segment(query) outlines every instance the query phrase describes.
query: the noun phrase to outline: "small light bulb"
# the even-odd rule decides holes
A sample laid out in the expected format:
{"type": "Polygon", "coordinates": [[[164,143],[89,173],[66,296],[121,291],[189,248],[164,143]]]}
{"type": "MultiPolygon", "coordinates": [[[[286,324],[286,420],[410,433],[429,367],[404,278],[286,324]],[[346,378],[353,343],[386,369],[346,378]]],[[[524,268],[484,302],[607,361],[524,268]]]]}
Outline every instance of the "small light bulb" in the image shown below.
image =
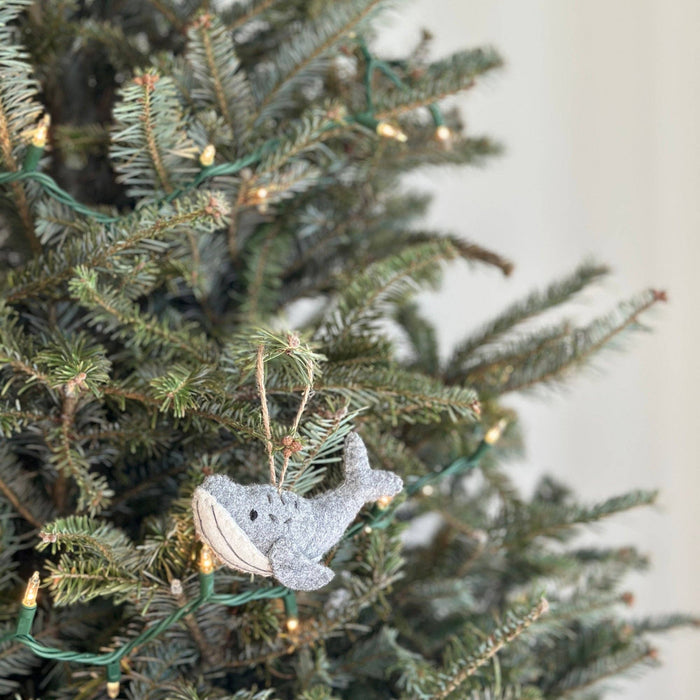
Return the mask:
{"type": "Polygon", "coordinates": [[[266,187],[261,187],[256,190],[255,196],[256,195],[257,200],[263,200],[267,199],[269,193],[266,187]]]}
{"type": "Polygon", "coordinates": [[[208,144],[202,151],[199,158],[200,163],[202,167],[207,167],[211,166],[214,162],[215,157],[216,153],[216,147],[212,144],[208,144]]]}
{"type": "Polygon", "coordinates": [[[120,688],[120,681],[107,681],[107,694],[109,698],[114,699],[119,696],[120,688]]]}
{"type": "Polygon", "coordinates": [[[363,529],[363,532],[368,535],[372,533],[372,528],[370,525],[366,525],[363,529]]]}
{"type": "Polygon", "coordinates": [[[34,608],[37,604],[37,598],[40,581],[40,577],[38,572],[34,572],[28,582],[22,603],[23,606],[29,608],[34,608]]]}
{"type": "Polygon", "coordinates": [[[32,145],[38,148],[44,148],[48,138],[48,132],[50,124],[50,115],[45,113],[34,132],[32,139],[32,145]]]}
{"type": "Polygon", "coordinates": [[[403,143],[409,140],[405,133],[387,122],[380,121],[376,127],[377,134],[383,137],[393,139],[403,143]]]}
{"type": "Polygon", "coordinates": [[[198,564],[200,573],[205,574],[211,574],[214,570],[214,562],[210,548],[207,544],[203,543],[201,550],[198,564]]]}
{"type": "Polygon", "coordinates": [[[483,440],[489,445],[492,445],[497,442],[500,438],[508,422],[504,419],[501,419],[497,424],[489,429],[484,436],[483,440]]]}
{"type": "Polygon", "coordinates": [[[446,125],[441,125],[436,128],[435,135],[438,140],[444,143],[449,142],[452,137],[452,132],[446,125]]]}
{"type": "Polygon", "coordinates": [[[421,490],[422,494],[425,496],[431,496],[434,492],[434,488],[432,485],[428,484],[424,486],[423,486],[421,490]]]}
{"type": "Polygon", "coordinates": [[[382,496],[376,501],[377,505],[380,509],[384,509],[388,507],[394,498],[390,496],[382,496]]]}
{"type": "Polygon", "coordinates": [[[292,633],[296,631],[299,626],[299,622],[298,618],[294,617],[289,617],[286,622],[286,626],[288,631],[292,633]]]}

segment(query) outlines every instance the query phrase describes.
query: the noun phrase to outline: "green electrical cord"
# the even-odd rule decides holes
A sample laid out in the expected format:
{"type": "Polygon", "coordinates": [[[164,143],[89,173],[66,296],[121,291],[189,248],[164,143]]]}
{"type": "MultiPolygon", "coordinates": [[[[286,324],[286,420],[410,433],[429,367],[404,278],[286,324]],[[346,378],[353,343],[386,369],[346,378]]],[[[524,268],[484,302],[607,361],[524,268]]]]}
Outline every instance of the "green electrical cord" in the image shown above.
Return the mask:
{"type": "MultiPolygon", "coordinates": [[[[0,639],[0,645],[8,641],[20,642],[41,658],[91,665],[106,666],[109,697],[116,697],[119,688],[120,662],[130,651],[156,637],[187,615],[207,603],[234,607],[256,600],[278,598],[283,599],[289,631],[296,630],[298,609],[294,592],[284,587],[270,587],[234,595],[214,594],[214,573],[200,573],[200,595],[113,652],[98,654],[67,651],[46,645],[31,636],[31,628],[36,612],[36,605],[22,605],[19,611],[16,631],[0,639]]],[[[32,142],[28,147],[21,170],[11,172],[0,172],[0,185],[31,180],[37,182],[49,196],[76,212],[105,225],[114,224],[125,217],[107,215],[79,202],[57,184],[52,177],[37,170],[44,148],[32,142]]],[[[381,71],[397,88],[405,90],[409,88],[387,63],[374,57],[361,37],[357,43],[366,62],[365,83],[367,111],[345,117],[342,123],[359,125],[376,132],[380,124],[375,115],[372,92],[372,78],[375,70],[381,71]]],[[[213,177],[236,174],[244,168],[259,162],[274,149],[279,139],[273,138],[248,155],[233,162],[204,166],[190,184],[173,192],[161,201],[168,203],[213,177]]],[[[406,493],[410,497],[429,484],[450,475],[463,474],[474,468],[500,434],[501,426],[495,438],[490,440],[488,433],[471,456],[457,460],[440,471],[423,476],[407,485],[406,493]]],[[[350,538],[366,528],[385,529],[395,515],[398,505],[384,509],[374,506],[367,521],[358,523],[346,531],[345,538],[350,538]]],[[[444,126],[442,114],[436,103],[428,106],[436,127],[444,126]]],[[[394,136],[400,140],[405,140],[405,135],[395,129],[394,136]]],[[[330,122],[325,129],[336,128],[341,122],[330,122]]]]}
{"type": "MultiPolygon", "coordinates": [[[[0,184],[32,180],[38,183],[49,196],[76,212],[105,225],[114,224],[125,217],[104,214],[78,201],[58,185],[50,175],[36,171],[45,147],[34,142],[28,146],[21,170],[0,172],[0,184]]],[[[333,129],[341,123],[362,125],[375,132],[380,123],[376,118],[374,112],[372,90],[372,77],[375,70],[380,71],[399,89],[409,89],[406,84],[387,63],[373,56],[363,38],[358,38],[358,44],[366,63],[364,83],[366,94],[367,108],[365,112],[348,116],[340,122],[333,122],[327,125],[326,129],[333,129]]],[[[244,168],[259,162],[279,143],[279,138],[272,138],[250,154],[233,162],[203,167],[193,181],[183,188],[175,190],[162,200],[167,203],[173,201],[183,194],[197,187],[210,178],[238,173],[244,168]]],[[[438,104],[431,104],[428,108],[437,127],[445,126],[438,104]]],[[[382,135],[396,138],[395,133],[402,134],[400,140],[405,140],[405,136],[399,131],[392,130],[382,135]]]]}
{"type": "MultiPolygon", "coordinates": [[[[107,653],[99,654],[67,651],[46,645],[31,636],[31,628],[36,612],[36,587],[39,583],[37,575],[31,604],[22,604],[19,611],[16,631],[0,639],[0,646],[8,641],[15,641],[24,645],[39,657],[54,660],[106,667],[107,689],[110,697],[117,697],[119,692],[120,662],[133,649],[151,640],[206,603],[235,607],[256,600],[277,598],[282,599],[287,619],[287,631],[294,632],[298,627],[298,609],[295,593],[288,588],[279,586],[253,590],[234,595],[214,593],[214,573],[211,569],[211,558],[200,574],[200,595],[119,648],[107,653]]],[[[441,470],[412,481],[406,488],[407,495],[412,496],[429,484],[443,478],[466,473],[477,466],[484,455],[498,439],[506,424],[502,420],[498,425],[490,429],[470,456],[456,460],[441,470]]],[[[378,529],[386,528],[393,519],[398,509],[396,505],[383,509],[375,505],[365,522],[358,523],[346,531],[344,539],[350,538],[367,528],[378,529]]]]}

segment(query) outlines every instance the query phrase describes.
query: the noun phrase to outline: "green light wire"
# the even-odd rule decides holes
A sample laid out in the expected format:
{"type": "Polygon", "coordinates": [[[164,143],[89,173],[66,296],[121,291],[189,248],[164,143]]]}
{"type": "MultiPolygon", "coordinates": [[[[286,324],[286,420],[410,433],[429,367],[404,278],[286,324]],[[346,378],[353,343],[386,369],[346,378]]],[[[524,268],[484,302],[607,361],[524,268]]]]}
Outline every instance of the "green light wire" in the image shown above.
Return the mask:
{"type": "MultiPolygon", "coordinates": [[[[214,593],[214,572],[205,574],[200,572],[200,595],[127,643],[111,652],[100,654],[67,651],[45,645],[29,634],[37,607],[21,606],[17,626],[17,631],[0,638],[0,645],[12,640],[24,645],[39,657],[53,660],[108,667],[108,680],[117,678],[121,659],[135,648],[151,640],[205,603],[236,607],[255,600],[279,598],[283,601],[286,615],[296,618],[297,614],[296,596],[292,590],[279,586],[249,591],[235,595],[214,593]]],[[[477,466],[484,455],[492,446],[492,442],[483,438],[471,456],[459,458],[443,469],[419,478],[407,485],[406,492],[409,497],[415,494],[428,484],[451,475],[465,474],[477,466]]],[[[346,531],[344,539],[351,538],[368,526],[374,529],[385,529],[393,519],[399,506],[395,505],[381,510],[375,505],[366,521],[358,523],[346,531]]]]}
{"type": "MultiPolygon", "coordinates": [[[[67,651],[45,645],[29,634],[16,632],[1,639],[0,643],[12,640],[22,643],[38,656],[47,659],[93,665],[106,666],[117,663],[132,650],[154,638],[205,603],[223,605],[231,607],[238,606],[256,600],[275,598],[284,598],[290,594],[289,589],[279,586],[251,591],[235,595],[210,593],[214,589],[208,585],[213,579],[213,574],[200,574],[200,595],[158,623],[146,629],[139,635],[121,647],[111,652],[100,654],[67,651]]],[[[19,618],[26,617],[26,613],[31,610],[31,619],[36,609],[29,609],[23,606],[19,618]]]]}
{"type": "MultiPolygon", "coordinates": [[[[366,64],[364,80],[365,93],[367,105],[367,110],[366,114],[373,116],[374,112],[372,89],[372,78],[375,70],[382,73],[398,88],[405,91],[409,89],[408,85],[402,80],[386,61],[376,58],[370,51],[364,39],[360,36],[357,40],[358,46],[366,64]]],[[[444,125],[444,121],[440,107],[437,103],[433,103],[427,106],[436,127],[444,125]]]]}
{"type": "MultiPolygon", "coordinates": [[[[36,170],[44,148],[31,144],[28,148],[21,170],[0,172],[0,184],[32,180],[40,184],[46,193],[60,203],[85,216],[105,225],[114,224],[129,215],[119,216],[108,215],[78,201],[66,191],[49,175],[36,170]]],[[[366,62],[364,82],[365,86],[367,106],[367,111],[348,116],[340,122],[331,122],[325,129],[332,129],[342,124],[357,124],[375,131],[378,121],[374,114],[372,90],[372,77],[375,70],[381,71],[398,89],[407,90],[408,86],[385,61],[376,58],[369,50],[364,39],[360,37],[357,43],[366,62]]],[[[183,194],[197,187],[210,178],[237,173],[244,168],[259,162],[279,144],[279,138],[273,138],[264,143],[250,154],[232,162],[203,167],[193,181],[183,188],[178,188],[160,201],[168,203],[173,201],[183,194]]],[[[428,108],[437,127],[444,123],[438,104],[431,104],[428,108]]]]}
{"type": "MultiPolygon", "coordinates": [[[[235,595],[213,594],[213,573],[200,575],[200,595],[121,647],[109,653],[97,654],[67,651],[45,645],[37,640],[29,633],[36,609],[21,606],[18,621],[18,630],[0,638],[0,645],[12,640],[22,643],[39,657],[90,665],[108,666],[111,671],[130,651],[154,638],[205,603],[235,607],[255,600],[280,598],[284,601],[287,612],[296,610],[296,600],[293,592],[284,587],[270,587],[235,595]]],[[[47,194],[76,212],[106,225],[115,223],[126,217],[106,215],[78,201],[58,185],[50,175],[36,171],[43,149],[30,144],[22,169],[12,172],[0,172],[0,184],[32,180],[40,184],[47,194]]],[[[341,124],[357,124],[374,130],[378,122],[374,115],[372,91],[372,77],[375,70],[380,70],[397,88],[405,90],[409,88],[387,63],[374,57],[369,50],[363,38],[359,38],[358,44],[367,64],[364,78],[367,102],[367,111],[344,118],[342,122],[330,122],[325,129],[332,129],[341,124]]],[[[266,142],[250,154],[233,162],[203,167],[190,184],[171,193],[161,201],[170,202],[211,178],[238,173],[244,168],[259,162],[280,142],[275,138],[266,142]]],[[[466,458],[460,458],[442,470],[419,478],[405,488],[409,498],[428,484],[449,475],[463,474],[477,466],[481,458],[492,445],[483,439],[473,454],[466,458]]],[[[371,513],[369,522],[357,524],[347,530],[344,537],[350,538],[368,526],[377,529],[386,528],[395,515],[398,506],[381,509],[375,506],[371,513]]],[[[444,123],[438,104],[431,104],[428,108],[437,127],[444,123]]]]}

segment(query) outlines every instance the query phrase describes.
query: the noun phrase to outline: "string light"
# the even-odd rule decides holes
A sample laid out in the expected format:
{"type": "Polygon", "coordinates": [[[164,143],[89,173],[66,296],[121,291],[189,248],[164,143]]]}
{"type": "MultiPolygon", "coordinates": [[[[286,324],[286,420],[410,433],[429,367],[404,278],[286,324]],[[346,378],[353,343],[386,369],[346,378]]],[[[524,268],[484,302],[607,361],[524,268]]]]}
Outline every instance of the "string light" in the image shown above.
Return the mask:
{"type": "Polygon", "coordinates": [[[253,191],[249,201],[257,206],[258,211],[262,214],[266,214],[269,207],[269,203],[268,199],[270,192],[267,187],[261,186],[253,191]]]}
{"type": "Polygon", "coordinates": [[[393,139],[402,143],[406,142],[408,139],[407,135],[400,129],[387,122],[381,121],[377,123],[376,132],[380,136],[393,139]]]}
{"type": "Polygon", "coordinates": [[[507,424],[507,419],[501,419],[497,424],[489,429],[484,436],[483,440],[486,444],[491,445],[495,444],[500,438],[507,424]]]}
{"type": "Polygon", "coordinates": [[[198,567],[201,574],[210,575],[214,570],[214,561],[210,547],[203,542],[200,552],[198,567]]]}
{"type": "Polygon", "coordinates": [[[287,617],[286,622],[286,627],[289,633],[293,633],[297,631],[299,627],[298,609],[295,595],[293,591],[289,591],[283,598],[285,613],[287,617]]]}
{"type": "Polygon", "coordinates": [[[19,611],[16,630],[17,636],[29,636],[36,612],[38,590],[40,583],[40,577],[38,572],[34,572],[28,582],[22,602],[19,611]]]}
{"type": "Polygon", "coordinates": [[[21,173],[32,173],[36,171],[40,162],[48,137],[48,133],[50,122],[50,117],[46,113],[37,126],[33,131],[31,141],[26,150],[22,166],[21,173]]]}
{"type": "Polygon", "coordinates": [[[441,143],[445,144],[449,143],[452,137],[452,133],[450,128],[443,124],[436,127],[435,136],[441,143]]]}
{"type": "Polygon", "coordinates": [[[51,121],[50,116],[47,112],[42,118],[34,131],[31,142],[33,146],[43,149],[47,143],[49,127],[51,121]]]}
{"type": "MultiPolygon", "coordinates": [[[[118,697],[120,690],[120,661],[135,648],[154,638],[205,603],[236,607],[257,600],[282,598],[286,614],[285,627],[289,634],[296,633],[301,626],[294,592],[280,586],[246,591],[235,595],[214,593],[214,578],[215,560],[212,551],[204,544],[200,551],[198,562],[200,585],[200,595],[175,611],[157,625],[147,627],[143,632],[118,649],[108,653],[96,654],[60,650],[46,645],[31,637],[31,627],[36,611],[37,596],[40,580],[38,572],[34,573],[30,580],[19,612],[16,632],[2,638],[2,642],[13,639],[26,646],[39,657],[74,663],[107,666],[107,693],[110,698],[118,697]]],[[[433,480],[455,473],[462,473],[467,468],[474,468],[490,445],[485,436],[476,450],[470,457],[458,460],[438,474],[427,475],[433,480]]],[[[370,523],[358,522],[348,530],[345,537],[351,537],[361,532],[370,535],[375,524],[380,528],[384,526],[381,519],[388,516],[375,514],[370,523]]],[[[409,496],[418,492],[428,495],[433,493],[434,487],[424,482],[425,476],[408,486],[406,490],[409,496]]],[[[506,425],[506,421],[502,420],[486,434],[495,441],[506,425]]]]}
{"type": "Polygon", "coordinates": [[[209,167],[213,165],[216,153],[216,147],[212,144],[208,144],[202,151],[199,157],[199,161],[202,167],[209,167]]]}
{"type": "Polygon", "coordinates": [[[376,504],[380,509],[384,509],[388,507],[394,498],[390,496],[382,496],[377,500],[376,504]]]}
{"type": "Polygon", "coordinates": [[[299,626],[299,622],[298,618],[294,617],[287,618],[286,624],[287,630],[291,633],[295,632],[299,626]]]}
{"type": "Polygon", "coordinates": [[[121,673],[120,668],[119,661],[111,663],[107,666],[106,676],[107,678],[106,688],[108,697],[114,699],[118,697],[120,692],[120,677],[121,673]]]}
{"type": "Polygon", "coordinates": [[[22,602],[22,605],[27,608],[36,608],[38,591],[40,583],[40,578],[39,573],[35,571],[28,582],[22,602]]]}

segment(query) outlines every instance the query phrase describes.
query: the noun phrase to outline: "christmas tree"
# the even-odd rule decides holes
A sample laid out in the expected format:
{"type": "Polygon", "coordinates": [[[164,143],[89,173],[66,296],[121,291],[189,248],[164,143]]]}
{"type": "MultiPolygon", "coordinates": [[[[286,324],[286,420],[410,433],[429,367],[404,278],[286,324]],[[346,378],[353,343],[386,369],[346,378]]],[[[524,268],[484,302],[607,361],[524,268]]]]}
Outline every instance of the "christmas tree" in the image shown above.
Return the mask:
{"type": "Polygon", "coordinates": [[[697,621],[683,613],[641,620],[629,615],[624,576],[649,564],[636,547],[581,546],[575,538],[584,525],[654,501],[655,493],[635,491],[585,505],[554,478],[544,478],[531,496],[520,493],[509,477],[508,458],[524,444],[508,395],[557,384],[642,324],[642,315],[665,299],[663,291],[645,290],[582,328],[553,312],[609,272],[590,262],[515,303],[482,327],[464,329],[464,340],[442,362],[432,325],[415,304],[418,291],[436,285],[445,264],[492,266],[508,275],[512,263],[486,247],[419,226],[429,201],[400,187],[401,176],[417,168],[481,163],[500,149],[491,139],[466,132],[457,113],[442,106],[445,97],[468,89],[502,62],[496,50],[479,48],[432,60],[425,36],[399,60],[385,60],[373,50],[373,23],[384,7],[378,0],[263,0],[217,5],[201,0],[165,0],[108,2],[1,0],[0,16],[0,229],[2,233],[0,529],[0,693],[25,697],[239,698],[469,698],[476,699],[602,698],[610,677],[656,663],[654,634],[697,621]],[[319,562],[335,574],[327,585],[302,592],[227,565],[197,538],[191,498],[209,475],[224,475],[243,485],[264,484],[309,502],[347,482],[355,433],[367,447],[370,467],[400,475],[403,493],[366,506],[319,562]]]}

